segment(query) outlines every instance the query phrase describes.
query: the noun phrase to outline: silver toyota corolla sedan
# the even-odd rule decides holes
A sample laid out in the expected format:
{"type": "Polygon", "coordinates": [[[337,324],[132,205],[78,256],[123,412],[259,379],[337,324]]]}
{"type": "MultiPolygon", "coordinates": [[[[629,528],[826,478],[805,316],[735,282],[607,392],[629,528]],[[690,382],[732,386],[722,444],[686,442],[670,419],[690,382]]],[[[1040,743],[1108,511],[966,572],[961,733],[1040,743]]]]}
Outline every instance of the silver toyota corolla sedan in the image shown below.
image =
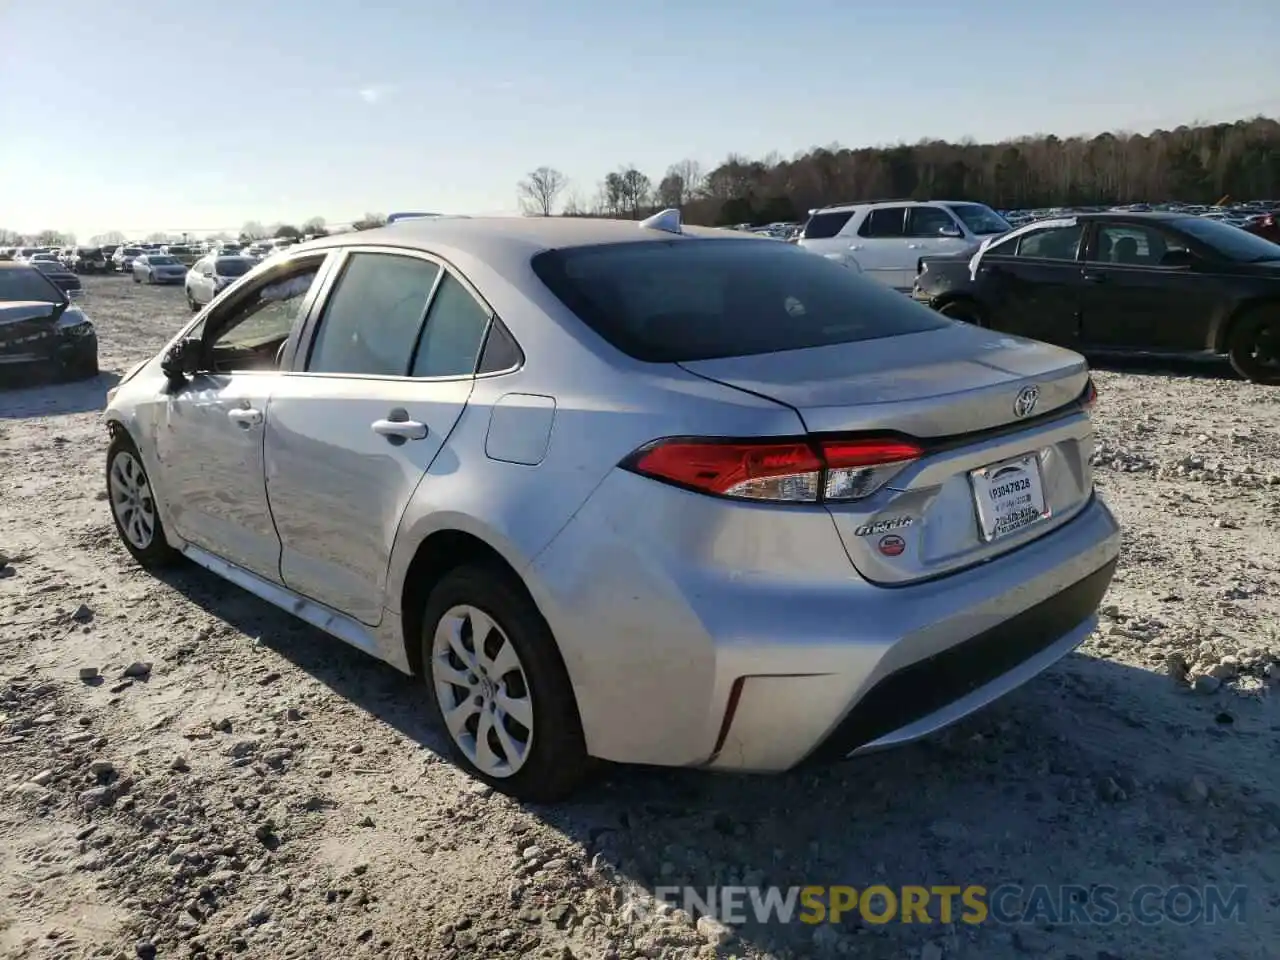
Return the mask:
{"type": "Polygon", "coordinates": [[[107,407],[109,503],[125,547],[145,566],[186,558],[403,671],[420,675],[461,765],[512,796],[548,800],[567,795],[590,767],[589,759],[770,772],[907,742],[951,723],[1031,678],[1083,641],[1115,570],[1119,528],[1092,486],[1090,405],[1095,391],[1077,354],[949,320],[837,265],[792,246],[727,231],[684,227],[670,211],[643,223],[571,218],[424,218],[301,244],[244,275],[165,347],[122,379],[107,407]]]}

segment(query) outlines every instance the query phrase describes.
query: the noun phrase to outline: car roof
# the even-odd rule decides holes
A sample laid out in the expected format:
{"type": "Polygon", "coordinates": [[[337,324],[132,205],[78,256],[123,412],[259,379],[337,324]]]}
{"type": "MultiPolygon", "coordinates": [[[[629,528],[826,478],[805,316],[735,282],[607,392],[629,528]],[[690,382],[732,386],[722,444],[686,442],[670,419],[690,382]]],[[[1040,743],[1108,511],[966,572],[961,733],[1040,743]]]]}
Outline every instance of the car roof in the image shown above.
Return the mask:
{"type": "MultiPolygon", "coordinates": [[[[368,244],[434,248],[442,246],[465,251],[482,259],[528,258],[544,250],[650,241],[672,241],[677,235],[660,229],[643,227],[641,221],[598,218],[562,217],[442,217],[406,220],[371,230],[340,234],[297,245],[293,251],[368,244]]],[[[760,239],[718,228],[682,225],[680,236],[697,239],[760,239]]]]}

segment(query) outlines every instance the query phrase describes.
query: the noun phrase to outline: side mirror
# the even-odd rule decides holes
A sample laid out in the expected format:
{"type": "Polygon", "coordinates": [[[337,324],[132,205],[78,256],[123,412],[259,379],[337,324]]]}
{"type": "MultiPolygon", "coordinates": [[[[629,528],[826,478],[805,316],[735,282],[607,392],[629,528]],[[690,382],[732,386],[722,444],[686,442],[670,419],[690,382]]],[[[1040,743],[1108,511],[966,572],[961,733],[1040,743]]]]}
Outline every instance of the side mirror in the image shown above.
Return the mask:
{"type": "Polygon", "coordinates": [[[199,372],[201,364],[202,342],[196,338],[184,338],[173,345],[167,350],[161,361],[161,369],[170,380],[180,382],[199,372]]]}
{"type": "Polygon", "coordinates": [[[954,238],[958,239],[963,237],[963,233],[960,228],[954,225],[948,225],[940,228],[938,232],[939,236],[946,238],[954,238]]]}

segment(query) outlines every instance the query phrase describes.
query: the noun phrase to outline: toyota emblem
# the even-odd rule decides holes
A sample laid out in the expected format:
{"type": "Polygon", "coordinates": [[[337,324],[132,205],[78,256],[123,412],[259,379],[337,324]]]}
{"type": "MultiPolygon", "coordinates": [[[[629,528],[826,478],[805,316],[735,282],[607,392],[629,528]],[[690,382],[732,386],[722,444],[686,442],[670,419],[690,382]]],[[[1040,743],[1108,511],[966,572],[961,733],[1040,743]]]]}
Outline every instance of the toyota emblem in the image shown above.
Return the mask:
{"type": "Polygon", "coordinates": [[[1014,402],[1013,410],[1017,417],[1024,418],[1032,414],[1035,409],[1039,396],[1039,389],[1035,386],[1028,386],[1020,390],[1014,402]]]}

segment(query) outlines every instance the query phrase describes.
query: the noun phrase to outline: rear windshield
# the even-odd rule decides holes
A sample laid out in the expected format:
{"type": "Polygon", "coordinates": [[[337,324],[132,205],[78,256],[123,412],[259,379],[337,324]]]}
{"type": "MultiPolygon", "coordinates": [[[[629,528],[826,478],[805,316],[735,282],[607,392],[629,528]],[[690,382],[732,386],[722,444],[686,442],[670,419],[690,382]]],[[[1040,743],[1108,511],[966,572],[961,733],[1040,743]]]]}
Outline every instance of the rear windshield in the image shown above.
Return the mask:
{"type": "Polygon", "coordinates": [[[241,276],[247,272],[252,265],[249,261],[239,258],[219,258],[215,264],[215,273],[220,276],[231,277],[241,276]]]}
{"type": "Polygon", "coordinates": [[[37,269],[23,268],[0,268],[0,302],[42,301],[54,303],[61,302],[63,298],[59,290],[50,284],[37,269]]]}
{"type": "Polygon", "coordinates": [[[942,328],[949,322],[924,306],[837,263],[792,245],[756,240],[681,240],[615,244],[547,251],[532,258],[535,273],[567,307],[607,341],[633,358],[649,362],[674,362],[760,354],[896,336],[942,328]]]}
{"type": "Polygon", "coordinates": [[[141,248],[135,247],[127,247],[123,249],[125,255],[134,256],[142,255],[145,251],[141,248]]]}
{"type": "Polygon", "coordinates": [[[178,263],[173,256],[152,254],[147,257],[147,261],[152,265],[175,265],[178,263]]]}

